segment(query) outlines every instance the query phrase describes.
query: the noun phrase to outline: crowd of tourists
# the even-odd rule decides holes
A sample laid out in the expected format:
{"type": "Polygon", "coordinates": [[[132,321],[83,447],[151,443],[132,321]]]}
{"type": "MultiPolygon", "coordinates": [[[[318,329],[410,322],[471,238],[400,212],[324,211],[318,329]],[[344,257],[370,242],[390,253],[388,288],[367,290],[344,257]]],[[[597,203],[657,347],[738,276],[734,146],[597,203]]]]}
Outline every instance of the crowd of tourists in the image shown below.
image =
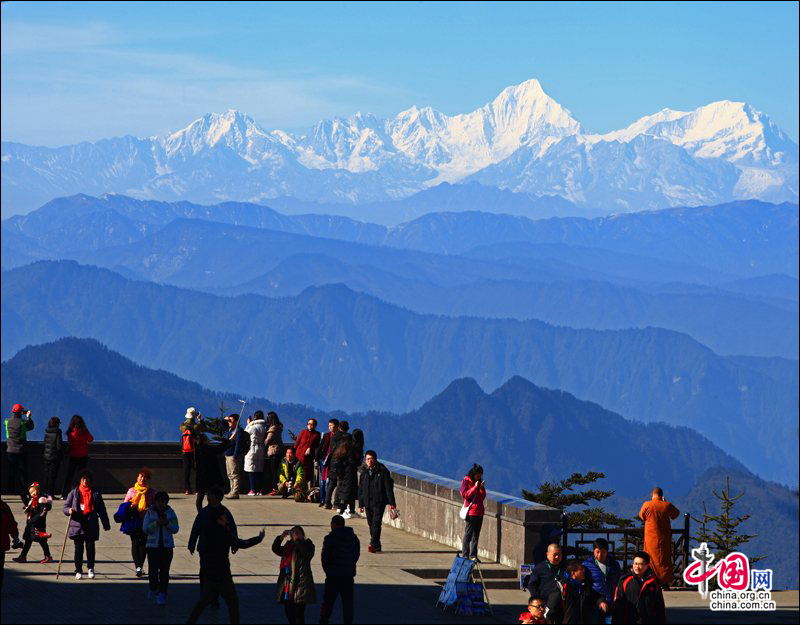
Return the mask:
{"type": "MultiPolygon", "coordinates": [[[[356,564],[360,555],[360,541],[346,520],[364,514],[369,528],[369,553],[380,553],[382,520],[388,506],[390,519],[397,515],[392,476],[373,450],[364,450],[364,434],[357,428],[351,432],[348,422],[330,418],[327,431],[322,436],[313,417],[292,443],[283,441],[283,425],[275,412],[255,411],[242,427],[238,413],[225,416],[226,430],[213,438],[199,411],[189,407],[179,431],[185,495],[195,495],[197,514],[192,523],[187,549],[199,555],[200,596],[186,621],[193,624],[207,607],[222,599],[227,603],[231,623],[239,623],[239,604],[230,565],[230,555],[263,542],[265,531],[246,539],[240,538],[232,512],[222,501],[239,498],[245,472],[249,489],[247,496],[292,498],[297,503],[313,502],[336,513],[322,547],[321,562],[326,578],[319,622],[328,623],[335,602],[341,597],[344,623],[353,623],[356,564]],[[228,487],[219,469],[221,455],[224,459],[228,487]]],[[[561,545],[553,542],[526,581],[530,596],[527,612],[520,614],[519,623],[665,623],[662,586],[669,586],[672,574],[670,521],[679,515],[657,487],[639,513],[645,524],[645,550],[635,554],[630,572],[623,574],[605,539],[594,540],[592,557],[564,562],[561,545]]],[[[50,418],[43,442],[44,487],[38,481],[28,482],[26,450],[27,433],[35,428],[31,413],[16,403],[6,424],[9,492],[19,493],[26,521],[21,537],[10,506],[2,501],[2,558],[12,548],[22,548],[14,562],[25,563],[34,541],[41,546],[44,564],[53,563],[46,520],[55,500],[63,499],[63,513],[68,519],[67,539],[73,542],[74,579],[95,578],[96,543],[111,526],[103,497],[88,469],[91,435],[82,416],[73,415],[63,441],[59,418],[50,418]],[[69,457],[61,494],[52,495],[63,453],[69,457]]],[[[148,599],[159,605],[166,604],[175,540],[181,524],[166,492],[153,489],[153,470],[143,466],[113,517],[131,541],[131,555],[136,577],[148,577],[148,599]]],[[[280,559],[276,597],[283,606],[289,623],[304,623],[306,607],[318,601],[311,566],[316,547],[299,524],[276,535],[271,549],[280,559]]],[[[460,490],[464,525],[461,557],[477,560],[487,492],[483,468],[475,463],[463,478],[460,490]]]]}

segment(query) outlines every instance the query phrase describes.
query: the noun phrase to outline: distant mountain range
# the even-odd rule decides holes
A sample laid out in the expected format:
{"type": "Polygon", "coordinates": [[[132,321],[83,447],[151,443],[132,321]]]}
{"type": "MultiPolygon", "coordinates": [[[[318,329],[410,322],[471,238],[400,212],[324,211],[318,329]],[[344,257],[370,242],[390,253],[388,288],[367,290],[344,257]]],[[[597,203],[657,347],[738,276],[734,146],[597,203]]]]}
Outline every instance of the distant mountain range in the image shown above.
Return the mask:
{"type": "Polygon", "coordinates": [[[27,345],[72,336],[95,338],[146,366],[164,368],[211,388],[271,396],[276,400],[351,411],[369,409],[404,410],[418,406],[452,379],[468,376],[487,386],[496,386],[516,374],[541,385],[561,389],[600,403],[634,420],[692,426],[760,475],[784,481],[798,463],[797,429],[798,362],[789,360],[720,357],[685,335],[653,328],[613,331],[574,330],[532,321],[422,316],[337,285],[310,289],[293,298],[272,299],[251,295],[229,298],[125,279],[108,271],[64,261],[39,263],[5,272],[2,281],[2,355],[6,359],[27,345]]]}
{"type": "Polygon", "coordinates": [[[503,189],[543,196],[558,196],[581,208],[609,211],[633,211],[671,206],[709,204],[752,198],[774,201],[798,201],[798,146],[764,114],[745,103],[721,100],[687,113],[665,109],[617,131],[601,135],[587,134],[569,112],[546,94],[536,79],[504,89],[492,102],[470,113],[450,117],[430,108],[413,107],[388,120],[362,114],[318,122],[305,137],[263,128],[242,112],[210,113],[164,138],[122,137],[56,148],[34,147],[11,142],[2,142],[2,216],[29,211],[54,197],[79,193],[118,192],[142,198],[207,202],[227,200],[260,202],[284,195],[304,201],[361,203],[403,198],[443,182],[476,181],[503,189]]]}
{"type": "MultiPolygon", "coordinates": [[[[368,447],[375,448],[383,458],[456,479],[475,461],[484,465],[490,489],[518,495],[522,488],[533,489],[540,481],[560,479],[576,471],[602,471],[607,475],[601,486],[616,491],[610,506],[629,517],[654,484],[659,484],[682,509],[699,515],[703,502],[713,504],[712,490],[729,474],[737,491],[747,491],[736,512],[754,514],[743,530],[759,534],[746,553],[770,555],[763,565],[773,567],[780,587],[797,587],[797,497],[784,487],[758,479],[712,443],[689,428],[631,422],[592,403],[579,400],[568,393],[541,388],[516,376],[488,395],[473,379],[458,379],[413,412],[400,415],[381,413],[337,415],[364,430],[368,447]]],[[[89,339],[64,339],[53,343],[24,349],[2,365],[2,405],[23,401],[38,414],[83,414],[97,439],[136,440],[174,440],[177,446],[178,426],[187,405],[197,406],[205,415],[217,416],[220,400],[230,407],[238,406],[238,395],[215,393],[166,372],[143,368],[89,339]]],[[[259,398],[249,400],[247,414],[257,409],[278,411],[287,428],[299,431],[310,415],[324,422],[331,414],[300,405],[283,405],[259,398]]],[[[41,438],[38,427],[30,435],[41,438]]]]}
{"type": "Polygon", "coordinates": [[[430,215],[390,228],[322,214],[285,216],[261,205],[229,203],[214,206],[134,200],[123,196],[89,197],[81,195],[55,200],[28,215],[13,217],[2,223],[2,263],[6,270],[35,260],[69,258],[110,268],[127,276],[228,295],[254,293],[273,297],[297,295],[308,287],[336,283],[422,313],[540,320],[576,328],[621,329],[655,326],[685,332],[719,353],[798,358],[798,280],[784,274],[742,279],[736,276],[773,271],[795,272],[798,260],[797,206],[744,202],[707,208],[673,209],[591,220],[570,218],[533,221],[518,217],[471,212],[430,215]]]}

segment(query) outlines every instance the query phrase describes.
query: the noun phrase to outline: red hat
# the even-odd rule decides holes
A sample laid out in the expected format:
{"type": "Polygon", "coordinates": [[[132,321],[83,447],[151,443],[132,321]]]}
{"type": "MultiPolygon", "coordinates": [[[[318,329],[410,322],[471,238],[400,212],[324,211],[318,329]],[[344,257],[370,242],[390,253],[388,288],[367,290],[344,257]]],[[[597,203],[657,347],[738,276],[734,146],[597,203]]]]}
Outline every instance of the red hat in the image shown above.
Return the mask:
{"type": "Polygon", "coordinates": [[[25,412],[24,407],[20,404],[18,403],[13,405],[12,409],[12,413],[25,412]]]}

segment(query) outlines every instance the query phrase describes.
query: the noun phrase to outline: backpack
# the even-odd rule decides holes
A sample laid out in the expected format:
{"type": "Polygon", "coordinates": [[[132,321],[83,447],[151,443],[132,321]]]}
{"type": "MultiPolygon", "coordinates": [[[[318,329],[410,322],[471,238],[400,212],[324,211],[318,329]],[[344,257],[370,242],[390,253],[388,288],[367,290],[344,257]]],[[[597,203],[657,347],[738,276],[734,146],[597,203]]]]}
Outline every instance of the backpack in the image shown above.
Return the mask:
{"type": "Polygon", "coordinates": [[[244,428],[240,428],[236,438],[240,437],[239,444],[239,456],[245,456],[249,452],[251,445],[251,439],[250,435],[244,428]]]}

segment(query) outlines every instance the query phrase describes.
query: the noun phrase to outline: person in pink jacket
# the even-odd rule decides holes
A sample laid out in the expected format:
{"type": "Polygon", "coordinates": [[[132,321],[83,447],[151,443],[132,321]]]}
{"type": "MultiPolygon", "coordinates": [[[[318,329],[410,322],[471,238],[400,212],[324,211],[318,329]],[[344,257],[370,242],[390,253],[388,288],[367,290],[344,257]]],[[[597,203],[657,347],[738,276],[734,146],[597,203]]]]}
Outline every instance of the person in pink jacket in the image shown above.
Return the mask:
{"type": "Polygon", "coordinates": [[[474,464],[462,481],[460,493],[464,500],[464,505],[470,504],[465,526],[461,555],[465,558],[478,559],[478,543],[484,516],[484,501],[486,494],[485,483],[483,479],[483,469],[479,464],[474,464]]]}
{"type": "Polygon", "coordinates": [[[152,506],[156,492],[150,485],[152,477],[152,471],[144,466],[140,471],[134,484],[127,492],[124,502],[131,502],[131,508],[138,517],[139,522],[134,530],[129,534],[131,539],[132,556],[138,578],[144,576],[144,562],[147,554],[146,547],[147,537],[143,529],[143,520],[148,509],[152,506]]]}

